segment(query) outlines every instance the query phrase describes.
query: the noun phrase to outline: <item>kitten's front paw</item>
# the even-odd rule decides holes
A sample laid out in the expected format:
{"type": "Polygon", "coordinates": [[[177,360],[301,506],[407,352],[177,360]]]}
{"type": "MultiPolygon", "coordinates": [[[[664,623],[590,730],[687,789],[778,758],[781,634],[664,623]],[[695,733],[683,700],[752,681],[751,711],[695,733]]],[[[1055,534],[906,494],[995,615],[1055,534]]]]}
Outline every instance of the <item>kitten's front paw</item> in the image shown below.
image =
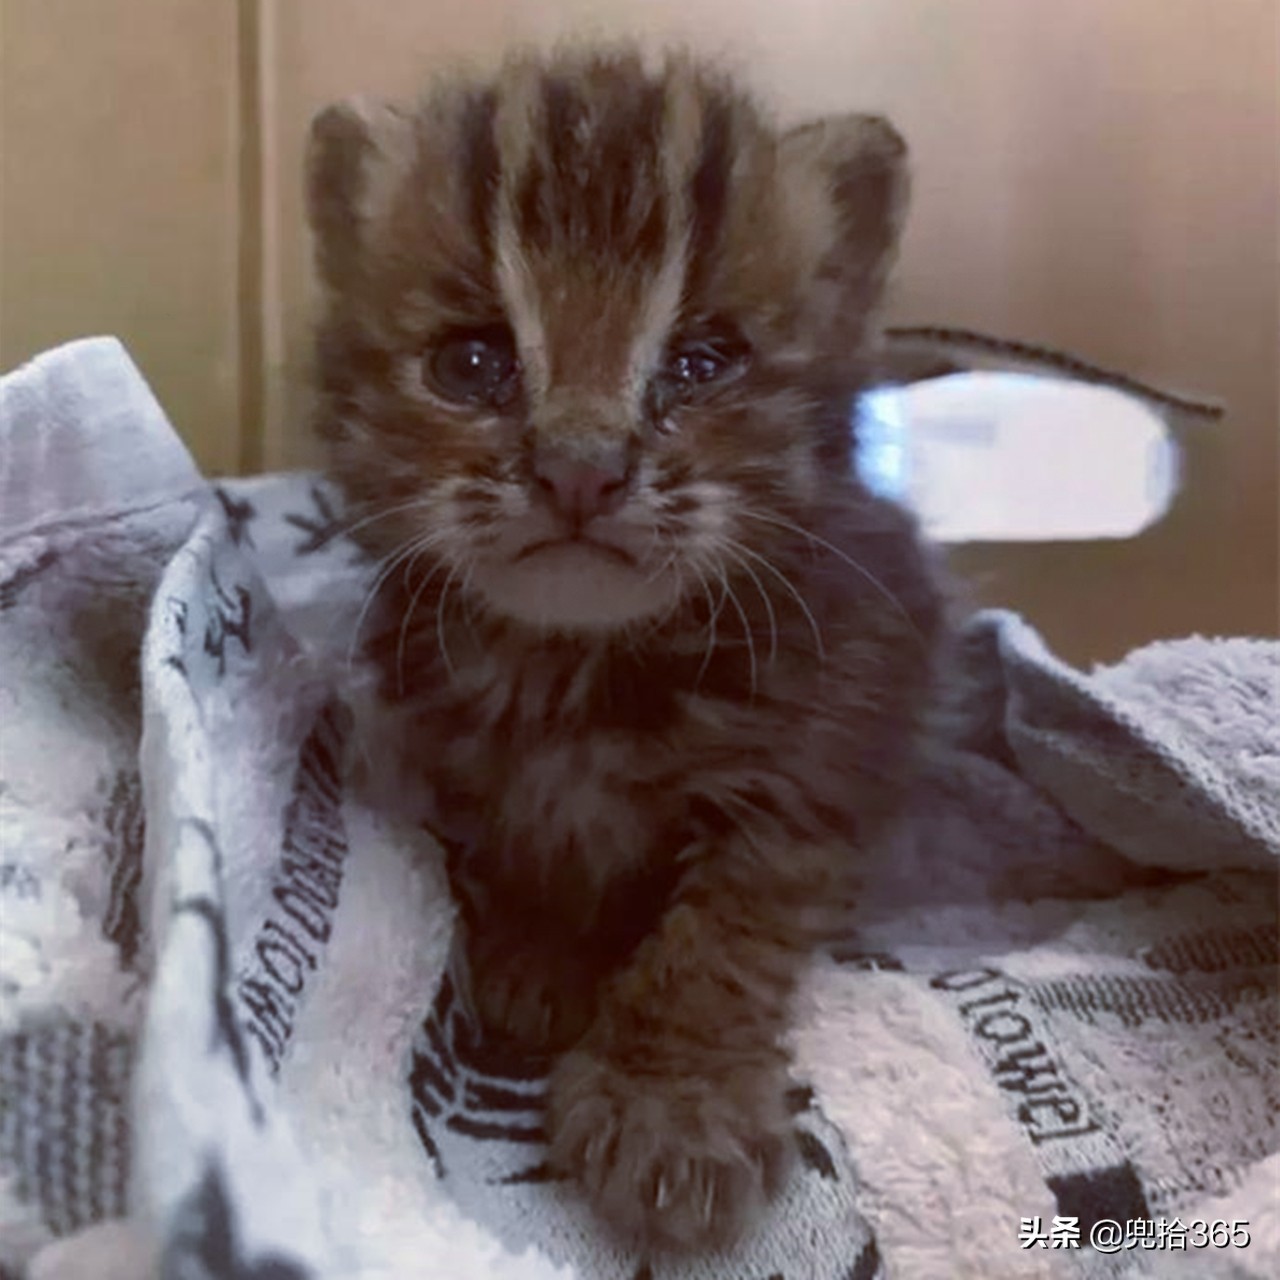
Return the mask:
{"type": "Polygon", "coordinates": [[[577,1179],[597,1211],[621,1235],[644,1246],[696,1250],[728,1245],[756,1220],[782,1184],[794,1150],[791,1126],[784,1101],[786,1078],[782,1069],[746,1065],[713,1078],[693,1075],[633,1073],[587,1050],[568,1053],[552,1075],[548,1102],[552,1163],[577,1179]]]}
{"type": "Polygon", "coordinates": [[[512,940],[499,932],[467,942],[467,980],[473,1009],[485,1029],[532,1052],[553,1052],[570,1046],[582,1037],[595,1014],[597,978],[587,959],[512,940]]]}

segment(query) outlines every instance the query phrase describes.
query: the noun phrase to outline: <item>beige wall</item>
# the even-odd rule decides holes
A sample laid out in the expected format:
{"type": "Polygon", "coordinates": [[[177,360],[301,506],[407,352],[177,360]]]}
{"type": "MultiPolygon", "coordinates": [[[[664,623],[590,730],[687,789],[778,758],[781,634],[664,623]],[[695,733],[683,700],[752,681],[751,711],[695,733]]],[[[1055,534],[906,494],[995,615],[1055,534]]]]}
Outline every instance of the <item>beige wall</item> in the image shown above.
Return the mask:
{"type": "Polygon", "coordinates": [[[239,339],[238,335],[237,28],[235,4],[202,0],[0,0],[0,368],[6,369],[49,345],[92,333],[119,334],[207,467],[231,471],[241,463],[239,339]]]}
{"type": "Polygon", "coordinates": [[[207,464],[280,464],[302,457],[310,280],[297,177],[306,121],[321,101],[359,90],[411,95],[431,68],[465,56],[484,62],[509,43],[586,32],[679,39],[732,56],[788,116],[855,107],[889,111],[914,145],[917,195],[893,303],[894,319],[961,324],[1067,347],[1103,363],[1230,402],[1230,416],[1191,447],[1186,498],[1165,524],[1134,543],[966,551],[957,561],[977,578],[979,596],[1022,608],[1073,656],[1106,655],[1157,634],[1277,630],[1278,559],[1278,271],[1280,131],[1275,0],[702,0],[268,0],[209,5],[187,0],[2,0],[6,20],[1,345],[5,361],[74,327],[122,330],[207,464]],[[226,129],[245,103],[260,158],[237,169],[226,129]],[[71,29],[73,11],[129,15],[110,38],[71,29]],[[253,287],[237,308],[235,254],[253,287]],[[115,143],[100,120],[104,107],[124,118],[115,143]],[[238,404],[244,439],[233,444],[225,424],[238,404]],[[69,158],[92,152],[88,172],[69,158]]]}

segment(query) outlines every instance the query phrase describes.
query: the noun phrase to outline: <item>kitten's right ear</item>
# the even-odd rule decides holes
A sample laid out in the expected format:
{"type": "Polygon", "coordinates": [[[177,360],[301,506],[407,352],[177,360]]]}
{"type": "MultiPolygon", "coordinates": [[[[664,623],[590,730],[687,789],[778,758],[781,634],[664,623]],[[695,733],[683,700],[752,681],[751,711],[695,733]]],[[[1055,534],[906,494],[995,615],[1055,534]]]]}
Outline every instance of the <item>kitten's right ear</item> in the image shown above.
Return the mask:
{"type": "Polygon", "coordinates": [[[388,210],[396,175],[402,172],[412,152],[413,118],[391,106],[365,98],[357,98],[327,106],[314,118],[310,130],[306,168],[309,219],[316,239],[317,263],[322,280],[331,288],[341,289],[358,269],[370,229],[388,210]]]}
{"type": "Polygon", "coordinates": [[[783,136],[781,144],[782,165],[793,189],[804,191],[815,181],[835,216],[834,250],[826,266],[829,276],[841,282],[845,315],[859,317],[875,305],[896,250],[908,195],[907,146],[899,133],[885,118],[862,114],[847,114],[804,123],[783,136]]]}

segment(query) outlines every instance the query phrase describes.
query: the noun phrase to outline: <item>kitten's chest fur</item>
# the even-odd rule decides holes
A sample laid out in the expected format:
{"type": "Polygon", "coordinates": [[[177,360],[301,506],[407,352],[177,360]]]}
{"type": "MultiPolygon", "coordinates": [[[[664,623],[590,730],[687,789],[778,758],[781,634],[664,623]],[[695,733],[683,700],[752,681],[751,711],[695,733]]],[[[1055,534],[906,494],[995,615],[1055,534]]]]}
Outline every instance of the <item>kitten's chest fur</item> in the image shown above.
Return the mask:
{"type": "Polygon", "coordinates": [[[412,696],[412,733],[430,797],[433,824],[451,848],[463,879],[576,927],[585,927],[617,900],[657,890],[673,875],[677,859],[692,837],[680,781],[683,760],[707,737],[695,712],[702,699],[680,688],[679,657],[644,655],[612,645],[564,641],[525,644],[500,630],[477,637],[463,628],[452,639],[449,659],[432,662],[412,696]],[[422,753],[439,750],[434,761],[422,753]]]}

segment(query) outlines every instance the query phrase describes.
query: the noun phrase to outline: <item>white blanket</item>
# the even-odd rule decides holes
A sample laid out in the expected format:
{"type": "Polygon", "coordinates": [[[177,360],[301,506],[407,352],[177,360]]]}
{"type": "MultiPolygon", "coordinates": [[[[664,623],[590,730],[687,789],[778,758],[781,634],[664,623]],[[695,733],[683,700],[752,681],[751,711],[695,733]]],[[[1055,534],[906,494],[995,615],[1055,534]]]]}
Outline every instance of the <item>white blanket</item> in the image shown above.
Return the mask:
{"type": "Polygon", "coordinates": [[[306,474],[209,486],[199,475],[119,344],[95,339],[52,352],[0,381],[0,1273],[48,1277],[298,1280],[362,1277],[803,1280],[1280,1275],[1276,868],[1280,845],[1280,644],[1198,639],[1154,645],[1091,675],[1064,666],[1016,616],[980,614],[966,633],[967,704],[931,764],[912,823],[874,867],[856,931],[817,967],[801,998],[794,1105],[802,1162],[774,1212],[730,1255],[693,1262],[637,1256],[613,1244],[541,1159],[541,1064],[498,1057],[470,1027],[442,972],[453,915],[438,849],[365,806],[346,781],[354,734],[346,665],[368,579],[330,493],[306,474]],[[1113,1250],[1095,1224],[1112,1220],[1123,1234],[1113,1250]]]}

